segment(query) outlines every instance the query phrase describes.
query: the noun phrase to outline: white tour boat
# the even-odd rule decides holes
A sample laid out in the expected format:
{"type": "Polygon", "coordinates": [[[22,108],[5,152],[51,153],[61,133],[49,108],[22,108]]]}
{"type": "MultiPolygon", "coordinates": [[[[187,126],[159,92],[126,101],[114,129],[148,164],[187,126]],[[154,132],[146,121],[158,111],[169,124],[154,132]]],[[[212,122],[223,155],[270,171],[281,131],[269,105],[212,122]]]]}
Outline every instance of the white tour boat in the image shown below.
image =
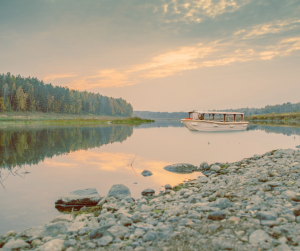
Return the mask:
{"type": "Polygon", "coordinates": [[[232,112],[217,112],[213,111],[209,112],[199,111],[191,111],[188,118],[181,119],[181,123],[190,130],[197,131],[227,131],[246,130],[249,122],[244,121],[244,113],[232,112]],[[240,120],[236,122],[236,115],[240,115],[240,120]],[[219,115],[219,118],[215,118],[215,115],[219,115]],[[206,114],[206,119],[204,118],[206,114]],[[208,119],[207,117],[208,114],[208,119]]]}

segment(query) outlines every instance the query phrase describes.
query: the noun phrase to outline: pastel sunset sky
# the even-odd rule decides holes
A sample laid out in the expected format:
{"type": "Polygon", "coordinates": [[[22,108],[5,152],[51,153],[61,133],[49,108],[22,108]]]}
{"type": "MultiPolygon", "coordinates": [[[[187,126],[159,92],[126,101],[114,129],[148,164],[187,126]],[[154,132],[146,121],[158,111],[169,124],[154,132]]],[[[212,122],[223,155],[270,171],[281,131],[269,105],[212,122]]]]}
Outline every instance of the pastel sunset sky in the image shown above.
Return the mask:
{"type": "Polygon", "coordinates": [[[134,110],[163,111],[179,111],[255,107],[300,101],[300,0],[116,0],[0,0],[0,73],[10,72],[15,75],[36,77],[54,85],[67,86],[72,89],[85,90],[117,98],[122,97],[133,105],[134,110]]]}

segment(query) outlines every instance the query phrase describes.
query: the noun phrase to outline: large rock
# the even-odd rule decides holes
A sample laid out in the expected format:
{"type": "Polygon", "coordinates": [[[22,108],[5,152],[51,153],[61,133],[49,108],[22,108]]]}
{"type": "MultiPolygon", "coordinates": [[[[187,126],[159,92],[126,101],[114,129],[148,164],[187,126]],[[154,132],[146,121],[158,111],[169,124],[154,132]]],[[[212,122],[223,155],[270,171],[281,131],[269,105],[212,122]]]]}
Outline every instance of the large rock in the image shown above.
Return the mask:
{"type": "Polygon", "coordinates": [[[87,223],[84,221],[76,221],[72,223],[72,224],[67,230],[68,233],[76,233],[81,229],[85,227],[86,227],[87,223]]]}
{"type": "Polygon", "coordinates": [[[216,165],[212,165],[210,169],[211,171],[220,172],[221,168],[220,166],[216,165]]]}
{"type": "Polygon", "coordinates": [[[33,227],[25,230],[17,235],[21,237],[22,236],[31,237],[35,236],[36,237],[40,237],[42,238],[48,236],[54,237],[60,234],[66,234],[68,227],[72,224],[68,222],[56,222],[54,223],[47,223],[42,226],[33,227]]]}
{"type": "Polygon", "coordinates": [[[6,243],[3,247],[4,250],[10,250],[29,247],[31,246],[23,240],[21,239],[15,239],[17,240],[13,240],[6,243]]]}
{"type": "Polygon", "coordinates": [[[53,240],[52,240],[39,247],[37,250],[40,251],[60,251],[64,249],[64,240],[59,239],[55,239],[53,240]]]}
{"type": "Polygon", "coordinates": [[[257,230],[253,232],[252,232],[249,237],[249,243],[252,244],[263,244],[269,240],[270,238],[269,236],[265,231],[261,230],[257,230]]]}
{"type": "Polygon", "coordinates": [[[52,223],[58,222],[61,221],[69,222],[73,221],[74,217],[70,214],[63,214],[65,215],[61,215],[57,216],[53,221],[52,219],[52,223]]]}
{"type": "Polygon", "coordinates": [[[148,188],[148,189],[143,190],[141,194],[143,195],[141,196],[153,196],[155,193],[156,192],[152,189],[148,188]]]}
{"type": "Polygon", "coordinates": [[[277,219],[278,215],[277,212],[273,211],[264,211],[260,212],[256,214],[256,218],[262,221],[263,220],[269,221],[273,221],[277,219]]]}
{"type": "Polygon", "coordinates": [[[121,184],[116,184],[112,186],[107,195],[107,197],[113,197],[117,199],[123,199],[127,197],[127,196],[131,196],[130,190],[125,186],[121,184]]]}
{"type": "Polygon", "coordinates": [[[225,198],[218,198],[217,200],[209,204],[210,207],[217,207],[221,209],[225,209],[231,206],[231,203],[229,199],[225,198]]]}
{"type": "Polygon", "coordinates": [[[98,243],[97,241],[98,246],[102,247],[106,246],[113,241],[113,237],[109,235],[108,235],[101,237],[98,241],[98,243]]]}
{"type": "Polygon", "coordinates": [[[92,239],[98,239],[102,237],[107,230],[108,229],[112,226],[110,225],[106,225],[104,226],[103,226],[99,228],[93,229],[89,234],[89,238],[92,239]]]}
{"type": "Polygon", "coordinates": [[[170,172],[177,173],[185,174],[186,173],[193,173],[196,169],[197,171],[197,167],[193,165],[185,163],[178,163],[180,164],[175,164],[164,167],[164,169],[170,172]]]}
{"type": "Polygon", "coordinates": [[[145,170],[141,173],[144,177],[145,177],[153,175],[151,171],[145,170]]]}
{"type": "Polygon", "coordinates": [[[108,232],[115,238],[125,239],[124,238],[125,234],[130,231],[129,230],[127,227],[115,225],[116,226],[113,226],[106,231],[108,232]]]}
{"type": "Polygon", "coordinates": [[[90,189],[78,190],[74,191],[67,194],[58,199],[55,203],[55,204],[64,205],[83,205],[94,206],[102,199],[95,188],[88,188],[90,189]]]}
{"type": "Polygon", "coordinates": [[[222,211],[214,211],[216,212],[212,212],[208,215],[208,219],[218,221],[222,220],[226,218],[226,213],[222,211]]]}

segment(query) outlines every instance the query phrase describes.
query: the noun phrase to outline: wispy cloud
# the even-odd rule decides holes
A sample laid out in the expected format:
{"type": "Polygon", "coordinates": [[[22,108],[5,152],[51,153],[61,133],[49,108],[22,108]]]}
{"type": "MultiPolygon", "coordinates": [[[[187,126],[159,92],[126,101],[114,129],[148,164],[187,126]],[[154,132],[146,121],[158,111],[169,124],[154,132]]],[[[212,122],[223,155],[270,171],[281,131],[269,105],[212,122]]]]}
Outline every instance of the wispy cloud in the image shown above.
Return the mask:
{"type": "Polygon", "coordinates": [[[136,84],[146,79],[164,78],[184,71],[207,67],[211,67],[227,65],[236,62],[244,62],[254,60],[270,60],[277,56],[285,56],[290,54],[296,50],[300,50],[300,37],[292,37],[280,40],[276,43],[269,45],[260,45],[241,43],[239,39],[234,39],[230,42],[224,43],[220,41],[216,41],[208,44],[198,44],[194,46],[183,47],[155,56],[147,62],[140,64],[130,66],[125,69],[112,69],[102,70],[93,76],[89,76],[77,79],[69,84],[74,88],[81,89],[85,89],[97,87],[116,87],[132,85],[136,84]]]}
{"type": "Polygon", "coordinates": [[[203,18],[207,17],[211,18],[215,18],[217,16],[227,12],[234,12],[251,1],[247,0],[219,0],[215,1],[211,0],[187,0],[181,1],[175,0],[171,0],[163,5],[164,14],[166,15],[166,22],[176,22],[180,21],[189,22],[193,22],[197,23],[201,22],[203,18]]]}
{"type": "Polygon", "coordinates": [[[52,80],[60,78],[64,78],[77,77],[77,75],[65,74],[51,74],[46,76],[42,79],[47,80],[52,80]]]}
{"type": "Polygon", "coordinates": [[[235,35],[243,34],[243,38],[246,39],[252,38],[263,35],[273,33],[278,33],[293,29],[298,28],[300,27],[300,19],[291,19],[287,20],[282,20],[284,21],[277,20],[266,24],[262,24],[255,26],[249,30],[243,29],[236,32],[235,35]]]}

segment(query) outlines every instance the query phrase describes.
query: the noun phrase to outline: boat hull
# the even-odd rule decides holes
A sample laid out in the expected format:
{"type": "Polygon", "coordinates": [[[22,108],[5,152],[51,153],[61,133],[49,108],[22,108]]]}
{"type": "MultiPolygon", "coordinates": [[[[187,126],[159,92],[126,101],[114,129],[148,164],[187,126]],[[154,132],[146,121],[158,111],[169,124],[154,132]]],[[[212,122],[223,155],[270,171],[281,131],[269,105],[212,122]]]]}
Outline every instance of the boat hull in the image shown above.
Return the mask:
{"type": "Polygon", "coordinates": [[[249,123],[247,122],[218,122],[198,120],[191,120],[183,119],[182,118],[181,123],[183,123],[185,127],[192,131],[237,131],[246,130],[249,123]]]}

